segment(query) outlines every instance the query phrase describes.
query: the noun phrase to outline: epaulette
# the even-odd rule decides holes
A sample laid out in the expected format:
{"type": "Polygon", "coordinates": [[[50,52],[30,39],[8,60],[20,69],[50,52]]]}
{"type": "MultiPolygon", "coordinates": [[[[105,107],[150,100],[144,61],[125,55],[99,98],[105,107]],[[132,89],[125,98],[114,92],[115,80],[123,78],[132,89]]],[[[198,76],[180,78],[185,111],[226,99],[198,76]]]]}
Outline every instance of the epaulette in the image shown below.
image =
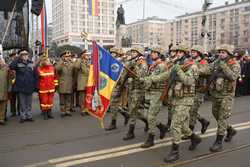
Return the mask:
{"type": "Polygon", "coordinates": [[[208,64],[207,60],[203,59],[199,62],[201,66],[202,65],[207,65],[208,64]]]}

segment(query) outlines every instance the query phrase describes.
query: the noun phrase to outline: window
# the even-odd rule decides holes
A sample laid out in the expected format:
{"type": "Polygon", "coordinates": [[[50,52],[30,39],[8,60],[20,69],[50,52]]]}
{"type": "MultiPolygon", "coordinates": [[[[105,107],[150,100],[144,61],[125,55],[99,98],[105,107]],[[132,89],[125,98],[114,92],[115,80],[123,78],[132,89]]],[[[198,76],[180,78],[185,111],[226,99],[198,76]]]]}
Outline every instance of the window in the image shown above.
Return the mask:
{"type": "Polygon", "coordinates": [[[246,36],[248,36],[248,30],[244,30],[246,31],[243,31],[243,35],[246,36]]]}
{"type": "Polygon", "coordinates": [[[110,35],[113,35],[114,33],[113,29],[112,31],[111,29],[109,32],[110,35]]]}
{"type": "Polygon", "coordinates": [[[115,41],[113,40],[103,40],[103,43],[113,43],[115,41]]]}
{"type": "Polygon", "coordinates": [[[244,8],[246,12],[247,11],[250,11],[250,6],[248,6],[244,8]]]}

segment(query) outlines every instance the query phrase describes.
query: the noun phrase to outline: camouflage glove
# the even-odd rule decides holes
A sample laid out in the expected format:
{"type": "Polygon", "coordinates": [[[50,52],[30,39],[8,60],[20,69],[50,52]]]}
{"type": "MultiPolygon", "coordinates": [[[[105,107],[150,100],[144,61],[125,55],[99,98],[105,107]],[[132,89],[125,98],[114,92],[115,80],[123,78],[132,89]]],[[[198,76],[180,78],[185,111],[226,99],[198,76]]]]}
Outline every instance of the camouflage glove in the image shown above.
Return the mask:
{"type": "Polygon", "coordinates": [[[222,61],[220,61],[219,64],[219,68],[221,69],[225,69],[227,66],[226,62],[222,61]]]}
{"type": "Polygon", "coordinates": [[[140,82],[144,87],[145,89],[149,89],[151,87],[152,83],[152,79],[150,77],[146,77],[144,78],[140,78],[140,82]]]}

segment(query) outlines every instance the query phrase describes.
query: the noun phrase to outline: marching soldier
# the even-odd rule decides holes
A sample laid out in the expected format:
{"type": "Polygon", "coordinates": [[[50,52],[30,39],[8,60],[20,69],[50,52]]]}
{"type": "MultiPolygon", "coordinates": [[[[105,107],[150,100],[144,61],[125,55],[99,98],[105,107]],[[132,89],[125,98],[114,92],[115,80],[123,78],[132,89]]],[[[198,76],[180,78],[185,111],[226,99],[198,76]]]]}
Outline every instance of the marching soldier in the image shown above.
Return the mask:
{"type": "Polygon", "coordinates": [[[68,116],[72,116],[71,113],[71,104],[73,88],[73,79],[74,65],[72,61],[71,60],[71,53],[68,51],[61,53],[61,58],[60,62],[55,66],[59,80],[59,92],[60,100],[61,116],[63,117],[68,116]]]}
{"type": "Polygon", "coordinates": [[[212,64],[211,69],[211,74],[210,93],[212,97],[212,111],[213,115],[217,122],[217,135],[216,139],[210,150],[212,152],[222,151],[222,142],[225,135],[226,135],[224,142],[230,142],[236,134],[236,130],[229,124],[228,119],[232,115],[232,110],[233,98],[235,93],[236,81],[240,74],[240,65],[236,60],[232,58],[234,47],[230,45],[223,45],[218,48],[219,58],[212,64]]]}
{"type": "MultiPolygon", "coordinates": [[[[113,91],[111,103],[110,107],[111,115],[111,122],[110,126],[105,129],[108,131],[109,131],[113,130],[117,128],[116,124],[117,120],[117,114],[120,113],[124,118],[124,125],[127,125],[129,119],[129,115],[122,107],[122,91],[125,86],[126,81],[125,78],[125,72],[123,72],[113,91]]],[[[121,60],[121,56],[123,55],[123,51],[121,49],[117,48],[112,48],[111,47],[110,52],[112,55],[113,56],[119,60],[121,60]]]]}
{"type": "Polygon", "coordinates": [[[180,44],[176,49],[177,53],[177,57],[178,61],[177,60],[175,64],[170,71],[167,71],[157,76],[154,76],[148,79],[148,83],[153,83],[168,79],[168,98],[172,98],[171,99],[172,108],[171,106],[172,114],[172,118],[170,130],[173,138],[172,143],[172,148],[168,156],[163,160],[166,162],[173,162],[179,159],[179,144],[181,140],[182,135],[187,136],[191,139],[191,145],[189,146],[189,150],[194,150],[201,141],[200,137],[191,131],[189,127],[190,116],[189,115],[191,108],[194,102],[195,90],[195,81],[198,77],[197,66],[191,61],[186,58],[188,52],[188,48],[180,44]]]}
{"type": "MultiPolygon", "coordinates": [[[[154,140],[156,126],[160,131],[160,139],[164,139],[167,128],[162,123],[158,122],[157,121],[157,116],[160,111],[161,105],[162,107],[162,102],[160,98],[165,85],[163,80],[162,82],[155,83],[151,85],[144,84],[146,89],[145,98],[145,109],[148,109],[147,118],[148,123],[149,125],[148,136],[144,144],[141,145],[142,148],[148,148],[154,145],[154,140]]],[[[153,61],[153,65],[149,66],[148,73],[149,76],[158,75],[165,71],[165,66],[162,60],[161,59],[164,53],[163,54],[163,49],[159,48],[153,48],[151,51],[151,58],[153,61]]],[[[143,79],[139,79],[144,83],[145,83],[147,79],[141,78],[143,79]]]]}
{"type": "Polygon", "coordinates": [[[76,76],[77,86],[76,84],[78,99],[78,105],[79,105],[81,110],[81,114],[82,116],[86,115],[86,113],[84,105],[84,101],[86,93],[85,92],[85,88],[87,83],[89,72],[89,68],[87,63],[88,59],[87,50],[84,50],[81,54],[80,60],[79,58],[75,63],[74,67],[76,71],[76,76]]]}
{"type": "MultiPolygon", "coordinates": [[[[171,122],[172,114],[172,110],[171,105],[172,107],[171,100],[171,99],[166,96],[167,97],[161,100],[163,100],[163,104],[166,105],[167,105],[168,109],[168,118],[167,125],[166,129],[167,127],[167,132],[171,131],[170,130],[171,122]]],[[[174,46],[173,46],[170,51],[170,55],[168,59],[165,63],[166,63],[166,69],[168,70],[173,66],[175,62],[177,57],[176,56],[176,48],[178,47],[174,46]]],[[[166,81],[166,85],[167,87],[167,83],[166,81]]]]}
{"type": "Polygon", "coordinates": [[[128,63],[128,67],[132,70],[129,73],[128,83],[129,91],[129,95],[130,97],[128,102],[128,106],[130,118],[129,123],[129,129],[126,135],[123,139],[124,140],[130,140],[134,138],[135,137],[134,132],[136,121],[138,119],[142,120],[145,124],[146,125],[144,131],[148,131],[148,124],[146,119],[145,119],[143,114],[139,112],[140,106],[141,108],[140,104],[143,102],[145,94],[138,78],[142,78],[146,76],[147,69],[147,65],[144,57],[144,49],[140,47],[136,47],[131,49],[132,58],[130,59],[128,63]]]}
{"type": "Polygon", "coordinates": [[[191,131],[189,127],[189,120],[190,118],[189,113],[194,102],[195,90],[195,82],[198,77],[197,68],[195,64],[184,58],[188,53],[187,47],[183,46],[179,46],[176,50],[177,50],[177,56],[180,61],[172,68],[170,76],[175,74],[176,76],[175,81],[172,87],[169,80],[169,96],[172,96],[172,114],[171,133],[173,137],[173,142],[172,149],[170,153],[164,160],[166,162],[171,162],[179,159],[179,149],[178,151],[180,141],[181,141],[182,132],[185,136],[189,136],[191,140],[191,144],[188,150],[194,150],[199,143],[201,142],[201,138],[191,131]],[[183,64],[183,68],[179,67],[183,64]]]}
{"type": "Polygon", "coordinates": [[[209,121],[208,121],[200,115],[198,111],[201,104],[203,103],[204,99],[204,94],[206,90],[207,82],[207,78],[208,74],[206,72],[208,71],[209,67],[208,62],[204,59],[202,58],[203,50],[201,46],[197,45],[196,45],[191,48],[191,56],[194,61],[198,67],[199,77],[196,81],[196,89],[195,93],[194,104],[191,109],[190,116],[190,124],[189,126],[192,131],[194,130],[197,119],[201,124],[201,132],[203,135],[206,131],[210,123],[209,121]]]}

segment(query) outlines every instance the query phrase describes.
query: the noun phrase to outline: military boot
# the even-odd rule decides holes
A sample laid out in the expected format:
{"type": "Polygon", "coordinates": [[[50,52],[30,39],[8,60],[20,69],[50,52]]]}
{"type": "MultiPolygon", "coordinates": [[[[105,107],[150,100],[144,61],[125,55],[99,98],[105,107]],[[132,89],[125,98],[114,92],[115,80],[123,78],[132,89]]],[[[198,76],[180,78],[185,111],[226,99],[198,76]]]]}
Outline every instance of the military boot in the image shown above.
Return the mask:
{"type": "Polygon", "coordinates": [[[116,129],[117,129],[116,124],[116,120],[114,119],[113,118],[109,127],[104,130],[109,131],[116,129]]]}
{"type": "Polygon", "coordinates": [[[49,119],[54,119],[53,114],[52,116],[52,111],[50,109],[47,113],[48,120],[49,119]]]}
{"type": "Polygon", "coordinates": [[[170,130],[171,123],[171,119],[168,119],[167,126],[166,125],[167,131],[168,133],[170,130]]]}
{"type": "Polygon", "coordinates": [[[127,125],[129,120],[129,114],[125,111],[123,110],[125,109],[120,109],[119,111],[124,118],[124,125],[127,125]]]}
{"type": "Polygon", "coordinates": [[[149,132],[148,137],[144,144],[141,145],[141,148],[148,148],[154,146],[154,136],[151,132],[150,134],[149,132]]]}
{"type": "Polygon", "coordinates": [[[201,122],[201,133],[203,134],[207,131],[208,125],[209,127],[210,122],[203,118],[201,118],[202,119],[199,119],[200,124],[201,122]]]}
{"type": "Polygon", "coordinates": [[[225,139],[223,140],[226,142],[230,142],[232,139],[237,133],[237,131],[233,128],[230,126],[231,127],[227,128],[227,134],[225,139]]]}
{"type": "Polygon", "coordinates": [[[192,151],[196,149],[197,145],[201,143],[201,141],[202,141],[200,137],[194,133],[193,133],[190,138],[191,138],[191,145],[189,146],[189,150],[192,151]]]}
{"type": "Polygon", "coordinates": [[[157,125],[157,127],[160,131],[160,139],[163,139],[165,136],[167,132],[167,127],[164,125],[160,123],[160,124],[157,125]]]}
{"type": "Polygon", "coordinates": [[[169,154],[165,159],[164,157],[164,162],[169,163],[173,162],[179,159],[179,146],[180,145],[176,144],[173,143],[171,150],[169,154]]]}
{"type": "Polygon", "coordinates": [[[129,124],[129,129],[127,134],[126,135],[123,139],[123,140],[127,141],[125,140],[130,140],[134,138],[135,138],[134,132],[135,126],[131,124],[130,126],[129,124]]]}
{"type": "Polygon", "coordinates": [[[217,135],[216,140],[213,145],[214,146],[210,147],[210,151],[213,152],[217,152],[222,151],[223,147],[222,145],[223,137],[225,136],[221,135],[217,135]]]}
{"type": "Polygon", "coordinates": [[[147,132],[149,128],[148,126],[148,122],[147,119],[143,118],[140,118],[141,121],[145,123],[145,124],[144,132],[147,132]]]}

